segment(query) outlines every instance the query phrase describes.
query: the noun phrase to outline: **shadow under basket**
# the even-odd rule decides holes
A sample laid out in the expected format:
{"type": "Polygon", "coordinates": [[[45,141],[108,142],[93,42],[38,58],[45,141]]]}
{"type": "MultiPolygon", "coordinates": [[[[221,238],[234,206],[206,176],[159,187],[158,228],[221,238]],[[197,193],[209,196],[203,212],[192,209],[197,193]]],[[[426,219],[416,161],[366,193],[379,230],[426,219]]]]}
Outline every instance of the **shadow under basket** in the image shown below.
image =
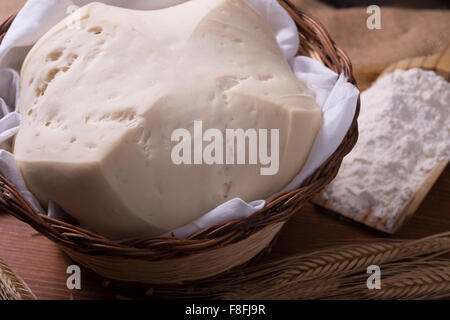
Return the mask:
{"type": "MultiPolygon", "coordinates": [[[[282,195],[271,201],[260,211],[247,218],[212,226],[197,232],[184,239],[165,237],[148,237],[113,241],[78,227],[50,218],[46,214],[36,211],[30,204],[6,178],[0,175],[0,205],[2,209],[28,224],[43,235],[56,243],[77,263],[104,278],[119,281],[149,284],[177,284],[196,281],[214,276],[247,262],[267,248],[289,218],[315,194],[322,190],[336,175],[343,159],[355,145],[358,135],[357,120],[360,104],[358,99],[357,111],[350,128],[338,149],[324,164],[297,189],[282,195]]],[[[333,41],[322,25],[310,16],[296,9],[293,4],[286,0],[279,0],[280,4],[287,10],[297,24],[302,46],[299,53],[316,59],[335,72],[345,74],[351,83],[355,84],[350,59],[333,41]]],[[[12,17],[0,26],[0,42],[14,19],[12,17]]]]}

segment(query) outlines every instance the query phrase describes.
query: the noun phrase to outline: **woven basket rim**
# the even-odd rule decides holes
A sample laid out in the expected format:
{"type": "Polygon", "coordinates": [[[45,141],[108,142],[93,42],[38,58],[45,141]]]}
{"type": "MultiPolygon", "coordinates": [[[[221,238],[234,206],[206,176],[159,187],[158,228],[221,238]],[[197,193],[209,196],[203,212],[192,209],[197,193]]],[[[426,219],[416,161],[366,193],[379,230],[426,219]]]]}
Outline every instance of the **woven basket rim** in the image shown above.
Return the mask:
{"type": "MultiPolygon", "coordinates": [[[[287,221],[297,209],[307,202],[312,196],[324,188],[336,176],[343,158],[349,153],[356,143],[358,136],[358,127],[357,122],[360,106],[360,99],[358,99],[355,115],[351,125],[341,144],[331,157],[320,166],[299,188],[279,196],[267,203],[265,207],[247,218],[226,222],[197,231],[186,238],[164,237],[140,237],[115,241],[73,225],[57,220],[35,210],[20,192],[0,173],[0,207],[10,214],[23,221],[45,236],[63,247],[80,252],[97,255],[109,255],[141,258],[154,261],[202,252],[240,241],[269,225],[287,221]]],[[[318,60],[330,69],[338,73],[344,73],[352,84],[356,84],[352,71],[352,67],[349,57],[340,47],[336,45],[322,24],[306,13],[297,9],[289,0],[278,0],[294,20],[298,28],[302,46],[300,50],[318,60]]],[[[0,43],[16,16],[12,15],[0,27],[0,43]]]]}

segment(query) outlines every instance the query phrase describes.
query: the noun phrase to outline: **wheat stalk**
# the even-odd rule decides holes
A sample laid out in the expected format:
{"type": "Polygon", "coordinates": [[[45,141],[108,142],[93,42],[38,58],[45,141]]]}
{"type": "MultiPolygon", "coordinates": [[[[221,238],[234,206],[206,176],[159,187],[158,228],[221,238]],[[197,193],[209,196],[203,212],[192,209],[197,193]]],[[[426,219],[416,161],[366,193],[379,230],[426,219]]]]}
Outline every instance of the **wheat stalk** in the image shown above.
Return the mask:
{"type": "MultiPolygon", "coordinates": [[[[365,284],[368,276],[365,272],[368,265],[376,265],[383,266],[383,274],[397,273],[397,275],[385,279],[387,288],[394,285],[395,281],[402,283],[407,280],[400,278],[401,270],[410,272],[416,262],[424,269],[423,263],[427,262],[427,278],[417,276],[417,284],[409,286],[383,291],[383,295],[390,296],[405,294],[412,298],[416,294],[437,290],[435,294],[445,293],[445,278],[435,276],[439,269],[429,260],[450,250],[450,232],[418,240],[406,241],[398,240],[370,242],[338,246],[305,254],[299,254],[280,260],[270,262],[242,270],[235,270],[224,275],[204,282],[195,288],[177,287],[152,288],[151,293],[158,296],[184,298],[259,299],[310,299],[348,297],[359,295],[359,297],[380,298],[381,292],[365,293],[361,290],[369,291],[365,284]],[[428,291],[425,287],[425,281],[434,278],[434,283],[427,284],[428,291]],[[420,289],[415,286],[423,285],[420,289]],[[352,283],[358,280],[358,284],[352,283]]],[[[448,265],[439,267],[447,270],[448,265]]],[[[418,269],[416,273],[420,274],[422,270],[418,269]]]]}
{"type": "Polygon", "coordinates": [[[305,254],[299,254],[280,260],[274,261],[248,269],[243,274],[248,277],[243,281],[264,277],[269,273],[277,273],[277,281],[286,282],[290,282],[294,280],[307,280],[325,278],[338,275],[350,271],[357,271],[365,269],[370,265],[380,265],[384,263],[410,258],[418,257],[422,255],[441,254],[450,249],[450,232],[441,234],[418,240],[408,241],[398,240],[394,241],[372,242],[364,242],[356,244],[343,245],[321,250],[305,254]]]}
{"type": "Polygon", "coordinates": [[[339,291],[329,293],[325,298],[355,299],[355,298],[378,299],[434,299],[448,297],[450,296],[450,261],[446,260],[430,260],[417,263],[413,261],[407,262],[388,264],[382,267],[381,290],[368,290],[365,284],[368,275],[359,274],[343,279],[341,287],[339,291]]]}
{"type": "Polygon", "coordinates": [[[423,299],[449,297],[450,295],[450,262],[445,267],[439,266],[433,266],[433,262],[430,262],[430,267],[421,268],[417,270],[401,273],[397,276],[394,276],[383,280],[381,290],[371,291],[367,296],[374,299],[423,299]]]}
{"type": "Polygon", "coordinates": [[[26,284],[5,264],[0,259],[0,300],[35,300],[36,298],[26,284]]]}

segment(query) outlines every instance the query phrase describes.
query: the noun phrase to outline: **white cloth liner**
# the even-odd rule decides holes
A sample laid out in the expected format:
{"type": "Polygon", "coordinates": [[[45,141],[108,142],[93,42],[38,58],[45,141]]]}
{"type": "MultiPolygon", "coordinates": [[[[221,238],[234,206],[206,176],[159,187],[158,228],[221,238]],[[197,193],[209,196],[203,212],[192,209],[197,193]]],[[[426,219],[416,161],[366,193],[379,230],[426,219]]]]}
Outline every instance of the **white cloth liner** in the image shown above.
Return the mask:
{"type": "MultiPolygon", "coordinates": [[[[314,144],[312,151],[303,169],[281,193],[295,189],[327,159],[331,156],[340,144],[350,126],[355,113],[359,90],[348,81],[343,74],[338,75],[315,60],[302,56],[295,57],[299,44],[299,39],[294,21],[276,0],[245,0],[250,4],[266,19],[273,30],[284,56],[298,78],[305,83],[316,95],[316,101],[323,111],[323,125],[314,144]]],[[[27,188],[19,169],[11,152],[11,138],[17,133],[20,123],[20,116],[16,111],[18,96],[18,77],[17,73],[26,55],[34,43],[54,25],[66,16],[72,5],[82,6],[93,1],[85,0],[29,0],[18,14],[0,46],[0,149],[0,170],[38,210],[43,210],[38,202],[27,188]]],[[[266,200],[259,200],[248,203],[237,198],[224,203],[190,224],[166,234],[178,237],[185,237],[194,232],[206,227],[236,219],[241,219],[249,216],[264,207],[266,200]]],[[[188,0],[103,0],[102,3],[139,10],[152,10],[172,6],[188,0]]],[[[74,220],[56,204],[50,201],[47,213],[52,217],[66,221],[74,220]]]]}

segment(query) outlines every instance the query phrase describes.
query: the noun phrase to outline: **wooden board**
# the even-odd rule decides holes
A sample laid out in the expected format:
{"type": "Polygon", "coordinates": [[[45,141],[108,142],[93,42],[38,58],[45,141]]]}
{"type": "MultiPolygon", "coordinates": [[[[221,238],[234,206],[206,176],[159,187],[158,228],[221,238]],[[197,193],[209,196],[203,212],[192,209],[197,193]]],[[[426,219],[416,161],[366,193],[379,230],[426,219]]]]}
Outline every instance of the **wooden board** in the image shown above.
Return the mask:
{"type": "MultiPolygon", "coordinates": [[[[370,208],[361,214],[356,214],[350,211],[346,212],[342,212],[324,199],[321,193],[314,197],[313,202],[318,205],[340,214],[378,230],[392,234],[396,232],[406,220],[413,215],[427,195],[433,185],[448,165],[449,160],[447,159],[440,162],[432,169],[400,213],[394,217],[379,217],[372,213],[370,208]]],[[[447,81],[450,80],[450,44],[441,51],[432,55],[428,56],[408,58],[400,61],[389,66],[382,72],[381,76],[399,69],[405,70],[413,68],[420,68],[428,70],[432,70],[444,77],[447,81]]]]}
{"type": "Polygon", "coordinates": [[[395,217],[393,221],[386,216],[384,217],[378,217],[372,214],[370,208],[363,213],[357,214],[353,212],[341,212],[323,198],[321,194],[318,194],[313,200],[314,203],[327,209],[341,214],[346,217],[381,231],[392,234],[398,231],[398,230],[407,219],[413,216],[435,183],[448,165],[449,161],[447,160],[443,160],[436,165],[429,173],[426,178],[416,191],[410,200],[399,214],[395,217]]]}
{"type": "Polygon", "coordinates": [[[397,69],[401,69],[403,70],[415,68],[421,68],[427,70],[432,70],[434,71],[448,81],[450,80],[450,45],[449,45],[443,49],[443,50],[432,55],[407,58],[393,64],[388,67],[382,72],[380,76],[385,74],[390,73],[397,69]]]}

